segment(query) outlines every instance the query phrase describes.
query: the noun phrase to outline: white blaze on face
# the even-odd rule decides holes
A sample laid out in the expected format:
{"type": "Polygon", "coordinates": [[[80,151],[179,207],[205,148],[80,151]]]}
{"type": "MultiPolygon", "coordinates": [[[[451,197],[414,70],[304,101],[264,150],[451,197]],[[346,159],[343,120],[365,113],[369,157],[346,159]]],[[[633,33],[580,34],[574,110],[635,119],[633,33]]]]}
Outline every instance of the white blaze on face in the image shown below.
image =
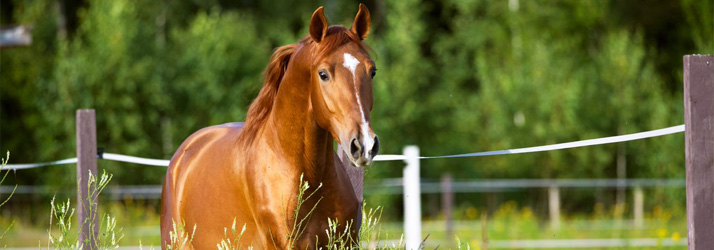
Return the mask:
{"type": "Polygon", "coordinates": [[[359,107],[360,112],[362,116],[361,132],[363,137],[364,149],[365,158],[369,156],[367,155],[372,148],[374,144],[374,140],[369,133],[369,124],[366,120],[364,111],[361,103],[361,99],[359,94],[359,90],[357,86],[355,72],[357,66],[360,62],[355,57],[348,53],[345,53],[343,66],[348,69],[352,73],[356,99],[359,107]]]}
{"type": "Polygon", "coordinates": [[[358,64],[360,63],[355,57],[348,53],[345,53],[344,56],[344,61],[343,66],[348,69],[349,69],[352,74],[354,79],[354,73],[358,64]]]}

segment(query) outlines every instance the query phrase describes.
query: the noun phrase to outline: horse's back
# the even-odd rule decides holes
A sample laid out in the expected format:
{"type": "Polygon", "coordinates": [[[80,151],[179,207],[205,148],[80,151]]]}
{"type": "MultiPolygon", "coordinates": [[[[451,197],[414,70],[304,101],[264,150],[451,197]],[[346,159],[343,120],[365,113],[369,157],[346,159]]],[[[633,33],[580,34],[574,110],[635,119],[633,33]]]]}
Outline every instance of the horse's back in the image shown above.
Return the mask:
{"type": "MultiPolygon", "coordinates": [[[[177,184],[178,178],[183,177],[192,170],[191,168],[200,165],[191,163],[207,158],[217,158],[215,157],[210,157],[214,154],[220,154],[229,149],[237,140],[244,123],[240,122],[233,122],[204,128],[196,132],[190,136],[182,143],[173,156],[171,160],[168,168],[166,177],[170,184],[177,184]]],[[[223,157],[226,155],[217,155],[223,157]]]]}
{"type": "Polygon", "coordinates": [[[162,245],[168,244],[169,234],[173,227],[173,223],[185,223],[186,230],[190,233],[193,227],[188,221],[184,221],[185,215],[180,207],[185,197],[187,189],[195,188],[197,181],[188,179],[193,175],[211,175],[211,171],[221,171],[225,169],[225,165],[234,153],[234,146],[243,127],[243,122],[233,122],[204,128],[196,132],[187,138],[176,151],[171,160],[164,181],[162,195],[161,217],[162,245]]]}

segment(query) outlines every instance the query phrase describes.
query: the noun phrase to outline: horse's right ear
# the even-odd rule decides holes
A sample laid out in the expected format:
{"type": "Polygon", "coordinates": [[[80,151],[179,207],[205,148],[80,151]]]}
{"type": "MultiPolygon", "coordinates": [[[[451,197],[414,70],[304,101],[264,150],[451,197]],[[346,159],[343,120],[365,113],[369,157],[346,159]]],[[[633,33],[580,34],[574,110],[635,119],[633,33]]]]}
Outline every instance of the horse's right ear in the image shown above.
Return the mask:
{"type": "Polygon", "coordinates": [[[360,3],[359,6],[359,10],[356,16],[353,24],[351,30],[353,33],[357,34],[360,39],[362,40],[366,39],[369,33],[371,25],[371,19],[370,12],[364,4],[360,3]]]}
{"type": "Polygon", "coordinates": [[[309,26],[309,33],[313,40],[318,43],[323,40],[327,32],[328,24],[324,12],[322,5],[313,13],[309,26]]]}

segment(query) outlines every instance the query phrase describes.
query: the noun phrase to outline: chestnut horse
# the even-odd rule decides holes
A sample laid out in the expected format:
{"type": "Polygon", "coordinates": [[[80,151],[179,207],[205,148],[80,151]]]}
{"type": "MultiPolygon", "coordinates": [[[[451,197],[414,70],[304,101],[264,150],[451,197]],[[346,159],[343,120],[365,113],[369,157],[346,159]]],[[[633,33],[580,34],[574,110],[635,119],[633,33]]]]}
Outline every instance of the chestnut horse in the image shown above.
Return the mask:
{"type": "Polygon", "coordinates": [[[280,47],[274,52],[266,69],[264,86],[250,107],[245,124],[233,123],[205,128],[195,133],[185,140],[172,158],[163,185],[161,216],[162,247],[167,248],[174,223],[183,224],[188,235],[195,229],[195,234],[186,249],[214,249],[224,237],[224,228],[230,229],[235,219],[239,232],[242,225],[247,226],[240,243],[243,247],[252,246],[256,249],[317,248],[327,244],[328,218],[337,219],[341,225],[338,232],[346,231],[345,222],[354,221],[348,233],[355,239],[358,214],[360,205],[342,162],[333,151],[334,140],[346,152],[350,167],[365,167],[370,165],[379,148],[379,141],[370,124],[370,112],[373,105],[372,82],[376,69],[363,41],[370,31],[371,20],[369,10],[362,4],[350,29],[340,26],[328,26],[322,6],[313,13],[309,26],[309,34],[297,44],[280,47]],[[300,181],[302,175],[311,187],[306,193],[316,192],[296,212],[300,181]],[[293,232],[294,225],[305,217],[304,232],[298,235],[293,232]]]}

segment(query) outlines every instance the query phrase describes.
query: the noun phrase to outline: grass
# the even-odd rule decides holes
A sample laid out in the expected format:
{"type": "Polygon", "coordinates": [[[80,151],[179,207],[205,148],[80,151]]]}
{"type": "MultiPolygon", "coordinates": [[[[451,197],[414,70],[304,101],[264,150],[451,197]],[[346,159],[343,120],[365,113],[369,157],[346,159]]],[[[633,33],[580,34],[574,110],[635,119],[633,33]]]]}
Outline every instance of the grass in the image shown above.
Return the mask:
{"type": "Polygon", "coordinates": [[[303,181],[303,174],[300,177],[300,183],[299,192],[297,196],[297,204],[292,216],[284,214],[286,226],[290,224],[288,220],[289,217],[293,217],[292,218],[293,225],[290,233],[286,236],[287,238],[288,246],[292,249],[296,249],[297,240],[301,238],[307,228],[307,222],[311,219],[312,214],[319,204],[322,199],[320,196],[311,209],[304,216],[300,216],[300,212],[302,207],[307,200],[314,196],[315,193],[322,187],[322,183],[308,194],[308,189],[311,187],[307,181],[303,181]]]}
{"type": "MultiPolygon", "coordinates": [[[[121,228],[117,228],[116,219],[107,214],[103,216],[104,220],[91,216],[87,217],[82,221],[77,222],[79,227],[87,226],[87,228],[98,227],[99,231],[95,234],[94,230],[89,230],[84,241],[80,241],[78,235],[72,226],[72,222],[75,210],[71,205],[70,201],[56,203],[54,197],[51,202],[50,221],[48,232],[48,238],[47,249],[81,249],[86,245],[91,244],[90,249],[117,249],[119,246],[119,242],[123,236],[121,228]],[[56,226],[56,233],[53,234],[53,225],[56,226]]],[[[98,197],[111,180],[112,176],[105,173],[98,179],[89,171],[87,186],[88,200],[89,206],[84,208],[85,214],[92,214],[97,211],[98,204],[92,201],[98,197]]]]}
{"type": "MultiPolygon", "coordinates": [[[[11,221],[7,227],[4,230],[0,230],[0,241],[4,239],[6,237],[5,236],[12,227],[14,225],[14,221],[11,221]]],[[[9,159],[9,151],[8,151],[5,158],[0,159],[0,171],[4,169],[9,159]]],[[[16,185],[13,190],[8,196],[5,200],[0,203],[0,208],[8,202],[15,192],[17,187],[17,185],[16,185]]],[[[0,180],[0,184],[2,184],[5,180],[10,171],[6,171],[5,173],[0,180]]]]}
{"type": "MultiPolygon", "coordinates": [[[[428,234],[427,248],[433,248],[439,246],[446,249],[456,247],[453,237],[458,236],[461,242],[468,242],[473,249],[483,249],[484,242],[501,242],[513,240],[542,240],[605,239],[633,239],[642,238],[657,239],[657,244],[653,248],[662,249],[686,249],[686,219],[682,211],[664,209],[660,207],[655,207],[646,214],[643,227],[636,227],[631,220],[622,220],[622,209],[614,206],[606,210],[600,205],[596,205],[596,214],[569,216],[561,218],[561,225],[559,229],[551,228],[549,221],[536,217],[530,207],[518,207],[514,201],[504,203],[494,212],[487,216],[477,219],[478,211],[474,208],[468,208],[464,209],[471,219],[455,221],[453,235],[447,235],[445,228],[446,222],[442,219],[424,221],[422,226],[423,236],[428,234]],[[666,246],[666,241],[677,242],[680,246],[666,246]]],[[[382,227],[385,232],[394,235],[401,234],[404,225],[400,222],[390,223],[382,223],[382,227]]],[[[636,248],[631,246],[627,249],[648,249],[653,247],[636,248]]],[[[485,215],[488,213],[479,213],[485,215]]]]}
{"type": "MultiPolygon", "coordinates": [[[[300,182],[299,191],[297,195],[297,204],[292,214],[285,214],[284,218],[287,225],[292,223],[291,232],[286,235],[286,241],[289,249],[296,249],[307,248],[307,246],[298,246],[297,242],[303,236],[314,210],[318,207],[322,197],[319,197],[312,207],[305,214],[301,215],[301,211],[307,200],[313,197],[322,186],[322,184],[318,185],[315,189],[311,190],[308,182],[303,180],[303,176],[300,176],[300,182]]],[[[358,244],[349,231],[353,222],[351,221],[344,222],[344,230],[339,230],[341,227],[339,221],[328,218],[328,229],[326,229],[327,243],[324,247],[318,247],[320,242],[315,242],[317,249],[342,250],[353,249],[353,245],[358,244]]],[[[363,224],[366,225],[359,230],[358,235],[367,239],[379,239],[380,228],[379,227],[379,221],[382,209],[378,208],[363,212],[363,224]]],[[[243,249],[244,246],[241,240],[246,229],[245,223],[240,232],[237,231],[235,218],[230,229],[230,236],[228,228],[224,228],[224,237],[222,241],[217,244],[217,248],[223,250],[234,250],[243,249]]],[[[184,223],[178,224],[175,221],[173,231],[171,234],[171,242],[167,249],[181,249],[192,241],[194,234],[187,234],[184,229],[184,223]]],[[[386,246],[382,247],[376,246],[371,249],[392,249],[403,248],[401,244],[397,245],[396,244],[392,247],[386,246]]],[[[274,241],[280,236],[271,235],[274,241]]],[[[250,244],[247,249],[253,248],[250,244]]]]}
{"type": "MultiPolygon", "coordinates": [[[[673,211],[656,207],[647,212],[644,227],[635,229],[628,221],[617,222],[611,212],[595,215],[563,216],[560,230],[550,229],[548,221],[535,217],[528,207],[516,207],[512,201],[509,205],[504,204],[496,211],[501,211],[490,215],[487,219],[486,233],[489,241],[536,239],[587,239],[610,238],[654,238],[662,240],[686,241],[686,222],[684,218],[672,215],[673,211]]],[[[158,215],[153,215],[152,209],[144,204],[135,204],[128,206],[124,204],[111,203],[101,205],[116,218],[117,227],[124,226],[124,236],[119,243],[122,246],[159,246],[160,240],[158,215]],[[151,211],[146,215],[137,216],[139,211],[151,211]]],[[[397,240],[389,249],[397,249],[403,230],[403,222],[380,221],[380,209],[368,209],[364,210],[365,215],[359,236],[361,240],[368,242],[368,246],[376,247],[379,240],[397,240]]],[[[36,247],[41,239],[47,245],[47,225],[29,225],[19,220],[2,243],[10,247],[36,247]],[[25,239],[16,238],[25,235],[25,239]]],[[[459,237],[464,250],[467,242],[472,249],[483,249],[481,220],[478,215],[483,214],[477,210],[476,219],[465,218],[454,223],[454,235],[459,237]]],[[[456,249],[458,243],[454,237],[447,236],[444,229],[445,222],[440,218],[434,218],[423,221],[423,236],[429,235],[426,245],[427,249],[434,249],[438,244],[440,249],[456,249]]],[[[242,225],[235,225],[235,235],[232,228],[228,228],[226,238],[233,244],[235,237],[240,235],[242,225]]],[[[247,249],[247,246],[236,245],[235,248],[220,248],[223,249],[247,249]]],[[[655,249],[686,249],[686,247],[663,247],[655,249]]],[[[58,232],[54,228],[53,233],[58,232]]]]}
{"type": "MultiPolygon", "coordinates": [[[[510,240],[581,239],[612,239],[653,238],[662,243],[666,241],[686,242],[686,219],[683,211],[654,207],[646,213],[643,227],[635,227],[630,221],[622,219],[626,209],[616,206],[605,208],[602,204],[595,205],[592,214],[561,217],[561,227],[557,229],[551,228],[549,222],[535,215],[530,206],[519,207],[516,202],[505,202],[494,212],[486,213],[472,207],[461,207],[453,213],[459,218],[454,224],[453,234],[447,235],[443,218],[427,218],[423,223],[423,236],[428,238],[424,243],[426,249],[485,249],[487,244],[510,240]]],[[[121,203],[113,202],[101,204],[100,214],[104,214],[100,219],[86,221],[82,223],[98,224],[100,231],[98,244],[94,249],[115,249],[119,246],[145,246],[149,249],[160,247],[159,218],[155,204],[127,200],[121,203]]],[[[59,202],[52,199],[49,226],[33,225],[18,218],[0,217],[0,232],[4,231],[1,245],[8,247],[37,247],[49,249],[76,249],[87,242],[77,242],[76,227],[71,223],[81,224],[74,219],[75,212],[69,201],[59,202]]],[[[402,222],[382,222],[382,208],[364,208],[362,225],[358,234],[364,249],[403,249],[402,222]]],[[[240,242],[246,227],[233,223],[232,227],[224,229],[224,240],[217,245],[218,250],[252,249],[240,242]]],[[[352,222],[329,221],[327,249],[334,250],[346,249],[351,240],[346,232],[338,230],[340,223],[352,222]]],[[[171,249],[179,249],[191,242],[195,227],[186,228],[177,223],[174,229],[171,249]]],[[[105,174],[98,179],[89,179],[94,184],[87,187],[93,195],[98,195],[112,178],[105,174]]],[[[300,236],[309,213],[302,218],[292,217],[294,232],[284,237],[295,240],[300,236]]],[[[311,198],[320,187],[312,188],[302,182],[299,200],[303,201],[311,198]]],[[[661,244],[655,249],[685,249],[687,246],[667,246],[661,244]]],[[[317,204],[309,208],[313,211],[317,204]]],[[[96,205],[88,209],[97,209],[96,205]]],[[[628,249],[644,249],[632,247],[628,249]]]]}
{"type": "MultiPolygon", "coordinates": [[[[216,246],[220,250],[236,250],[243,249],[242,238],[245,232],[246,228],[245,223],[243,226],[239,234],[236,228],[236,221],[234,220],[230,231],[231,233],[229,237],[227,227],[224,231],[224,239],[216,246]]],[[[251,248],[250,246],[247,248],[251,248]]]]}

